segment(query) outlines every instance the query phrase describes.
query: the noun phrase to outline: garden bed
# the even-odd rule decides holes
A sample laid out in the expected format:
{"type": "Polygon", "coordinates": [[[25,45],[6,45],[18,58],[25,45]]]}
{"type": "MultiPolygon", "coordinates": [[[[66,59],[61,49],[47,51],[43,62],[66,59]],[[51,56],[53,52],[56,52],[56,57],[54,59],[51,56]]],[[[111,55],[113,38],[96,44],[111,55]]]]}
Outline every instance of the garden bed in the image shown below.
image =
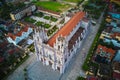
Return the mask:
{"type": "Polygon", "coordinates": [[[35,13],[34,15],[39,17],[43,17],[45,15],[41,12],[37,12],[39,13],[35,13]]]}
{"type": "Polygon", "coordinates": [[[26,17],[24,20],[24,21],[32,23],[35,23],[37,21],[29,17],[26,17]]]}
{"type": "Polygon", "coordinates": [[[59,19],[53,17],[51,17],[51,21],[55,22],[59,19]]]}
{"type": "Polygon", "coordinates": [[[46,28],[50,28],[52,26],[48,24],[44,24],[43,27],[46,28]]]}
{"type": "Polygon", "coordinates": [[[50,36],[58,29],[57,26],[54,26],[52,29],[48,30],[47,35],[50,36]]]}
{"type": "Polygon", "coordinates": [[[49,20],[50,18],[50,16],[44,16],[44,19],[49,20]]]}
{"type": "Polygon", "coordinates": [[[36,22],[35,25],[39,27],[40,26],[48,29],[49,28],[52,26],[50,24],[46,24],[42,22],[36,22]]]}
{"type": "Polygon", "coordinates": [[[36,22],[35,25],[38,26],[38,27],[43,25],[45,23],[41,22],[36,22]]]}

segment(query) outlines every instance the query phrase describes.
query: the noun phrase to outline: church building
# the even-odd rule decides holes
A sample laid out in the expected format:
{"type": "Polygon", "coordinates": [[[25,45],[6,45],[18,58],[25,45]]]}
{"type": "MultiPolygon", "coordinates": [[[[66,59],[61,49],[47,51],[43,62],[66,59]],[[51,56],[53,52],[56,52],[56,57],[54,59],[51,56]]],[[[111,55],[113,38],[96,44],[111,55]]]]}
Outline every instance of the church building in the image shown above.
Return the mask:
{"type": "Polygon", "coordinates": [[[91,25],[90,20],[89,21],[86,17],[86,13],[84,12],[77,12],[77,14],[76,12],[72,18],[71,16],[71,19],[62,27],[49,39],[48,38],[44,30],[45,29],[35,29],[34,33],[35,31],[33,38],[34,36],[34,41],[35,49],[38,60],[39,60],[45,65],[50,65],[53,70],[58,70],[61,72],[59,73],[64,73],[66,68],[66,67],[70,66],[69,63],[72,57],[75,55],[78,48],[82,47],[82,43],[87,35],[89,31],[89,29],[91,25]]]}

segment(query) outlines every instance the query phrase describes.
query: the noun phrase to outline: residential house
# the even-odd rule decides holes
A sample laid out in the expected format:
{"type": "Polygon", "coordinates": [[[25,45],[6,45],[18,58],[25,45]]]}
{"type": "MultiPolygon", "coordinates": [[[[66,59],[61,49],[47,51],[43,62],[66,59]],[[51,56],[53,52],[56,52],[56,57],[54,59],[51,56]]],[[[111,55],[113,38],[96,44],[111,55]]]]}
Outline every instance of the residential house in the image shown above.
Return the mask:
{"type": "Polygon", "coordinates": [[[18,23],[13,23],[13,25],[9,27],[9,31],[7,35],[7,38],[9,42],[14,44],[15,45],[16,45],[21,41],[24,39],[28,38],[29,35],[33,32],[33,28],[29,25],[27,25],[17,22],[18,23]]]}
{"type": "Polygon", "coordinates": [[[96,62],[100,63],[109,64],[115,55],[116,51],[111,48],[107,48],[106,46],[98,45],[96,52],[95,59],[96,62]]]}

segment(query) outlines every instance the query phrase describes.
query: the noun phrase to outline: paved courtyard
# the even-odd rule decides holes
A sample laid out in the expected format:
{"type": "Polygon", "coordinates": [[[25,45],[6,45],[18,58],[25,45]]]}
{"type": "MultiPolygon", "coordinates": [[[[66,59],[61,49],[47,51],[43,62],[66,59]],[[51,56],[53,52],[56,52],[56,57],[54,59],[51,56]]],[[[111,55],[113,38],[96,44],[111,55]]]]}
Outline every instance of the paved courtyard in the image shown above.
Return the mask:
{"type": "Polygon", "coordinates": [[[60,75],[59,71],[56,70],[55,72],[50,66],[43,65],[40,61],[37,61],[32,64],[27,68],[28,72],[28,74],[29,80],[59,80],[60,75]]]}

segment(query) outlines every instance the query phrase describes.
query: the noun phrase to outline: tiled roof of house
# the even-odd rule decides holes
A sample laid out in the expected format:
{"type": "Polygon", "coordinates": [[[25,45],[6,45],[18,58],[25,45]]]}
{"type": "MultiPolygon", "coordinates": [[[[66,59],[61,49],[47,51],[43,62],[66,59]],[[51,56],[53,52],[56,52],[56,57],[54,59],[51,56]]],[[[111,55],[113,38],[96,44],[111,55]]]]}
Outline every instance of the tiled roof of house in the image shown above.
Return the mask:
{"type": "Polygon", "coordinates": [[[97,51],[98,55],[101,51],[101,50],[106,53],[109,53],[111,55],[110,58],[111,60],[114,56],[116,51],[111,48],[107,48],[106,46],[98,45],[96,53],[97,51]]]}
{"type": "Polygon", "coordinates": [[[91,77],[86,80],[97,80],[97,78],[95,77],[91,77]]]}
{"type": "Polygon", "coordinates": [[[85,12],[79,12],[77,13],[64,25],[52,38],[48,40],[48,44],[53,47],[53,45],[56,41],[56,38],[60,35],[64,36],[68,36],[73,29],[75,26],[76,28],[77,23],[85,16],[85,12]]]}
{"type": "Polygon", "coordinates": [[[16,51],[14,49],[10,49],[8,52],[10,54],[12,54],[16,51]]]}
{"type": "Polygon", "coordinates": [[[5,41],[1,43],[0,44],[0,49],[3,49],[5,47],[7,47],[5,46],[9,44],[7,43],[9,42],[5,41]]]}
{"type": "Polygon", "coordinates": [[[119,80],[120,78],[120,73],[113,72],[113,78],[118,79],[119,80]]]}
{"type": "Polygon", "coordinates": [[[103,30],[106,32],[110,33],[111,32],[113,27],[109,27],[111,26],[107,27],[107,28],[103,30]]]}
{"type": "Polygon", "coordinates": [[[27,32],[29,27],[27,26],[24,27],[24,28],[17,33],[16,34],[8,33],[8,36],[12,38],[14,40],[15,40],[17,36],[21,36],[23,32],[27,32]]]}
{"type": "Polygon", "coordinates": [[[1,62],[5,59],[3,57],[0,57],[0,62],[1,62]]]}
{"type": "Polygon", "coordinates": [[[118,70],[120,73],[120,62],[115,62],[117,61],[113,62],[113,67],[114,69],[112,70],[118,70]]]}
{"type": "Polygon", "coordinates": [[[98,78],[94,76],[88,76],[86,80],[98,80],[98,78]]]}
{"type": "Polygon", "coordinates": [[[116,38],[114,37],[119,36],[120,38],[120,33],[116,33],[118,32],[114,33],[110,36],[113,38],[116,38]]]}

